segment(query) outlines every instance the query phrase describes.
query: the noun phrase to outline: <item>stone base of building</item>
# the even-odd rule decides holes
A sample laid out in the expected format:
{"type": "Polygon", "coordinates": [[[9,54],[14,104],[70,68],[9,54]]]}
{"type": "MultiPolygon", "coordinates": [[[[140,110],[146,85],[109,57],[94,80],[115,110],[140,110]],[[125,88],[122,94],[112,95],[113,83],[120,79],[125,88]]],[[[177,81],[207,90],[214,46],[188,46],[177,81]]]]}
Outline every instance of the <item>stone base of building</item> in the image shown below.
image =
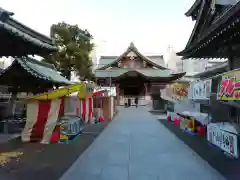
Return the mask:
{"type": "Polygon", "coordinates": [[[148,105],[152,103],[151,97],[149,96],[120,96],[119,104],[120,106],[124,106],[124,104],[128,102],[128,99],[132,100],[131,101],[131,106],[135,106],[135,98],[138,97],[138,105],[140,106],[144,106],[148,105]]]}

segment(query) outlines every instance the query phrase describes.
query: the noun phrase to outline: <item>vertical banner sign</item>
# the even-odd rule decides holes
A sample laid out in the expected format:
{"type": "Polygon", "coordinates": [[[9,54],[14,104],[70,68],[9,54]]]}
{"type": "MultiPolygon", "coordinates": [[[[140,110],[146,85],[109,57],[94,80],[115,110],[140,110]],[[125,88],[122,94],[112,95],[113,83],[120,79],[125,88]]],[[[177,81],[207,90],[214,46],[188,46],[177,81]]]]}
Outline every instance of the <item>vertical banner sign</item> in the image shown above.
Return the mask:
{"type": "Polygon", "coordinates": [[[237,71],[233,71],[226,73],[223,75],[219,85],[218,92],[217,96],[218,100],[226,100],[224,101],[233,100],[240,100],[240,72],[238,69],[237,71]]]}

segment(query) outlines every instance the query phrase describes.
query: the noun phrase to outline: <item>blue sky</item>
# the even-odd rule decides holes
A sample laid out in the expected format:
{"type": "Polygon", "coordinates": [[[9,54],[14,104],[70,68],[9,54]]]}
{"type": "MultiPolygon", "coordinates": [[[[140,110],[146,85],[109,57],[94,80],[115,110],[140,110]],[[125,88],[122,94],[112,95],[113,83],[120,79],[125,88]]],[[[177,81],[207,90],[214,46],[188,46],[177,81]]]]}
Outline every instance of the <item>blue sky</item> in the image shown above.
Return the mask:
{"type": "Polygon", "coordinates": [[[169,45],[173,46],[177,51],[183,49],[191,33],[194,24],[191,19],[186,17],[184,14],[188,9],[193,4],[194,0],[67,0],[43,0],[39,1],[35,0],[0,0],[0,6],[5,9],[15,13],[14,17],[25,24],[42,33],[48,35],[51,24],[56,23],[61,21],[65,21],[71,24],[78,24],[81,28],[88,29],[92,33],[95,38],[95,42],[97,45],[96,50],[98,55],[118,55],[124,51],[132,40],[141,52],[147,54],[163,54],[169,45]]]}

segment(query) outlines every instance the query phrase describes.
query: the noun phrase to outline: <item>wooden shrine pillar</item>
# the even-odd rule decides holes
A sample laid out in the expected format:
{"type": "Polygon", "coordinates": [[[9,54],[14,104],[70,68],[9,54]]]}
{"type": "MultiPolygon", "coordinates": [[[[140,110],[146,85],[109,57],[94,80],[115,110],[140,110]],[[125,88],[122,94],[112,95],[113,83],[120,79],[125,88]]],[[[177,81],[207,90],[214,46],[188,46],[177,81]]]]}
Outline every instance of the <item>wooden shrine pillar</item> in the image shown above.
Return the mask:
{"type": "Polygon", "coordinates": [[[145,93],[144,91],[145,95],[144,93],[145,97],[148,96],[149,92],[148,94],[148,84],[146,83],[144,83],[145,93]]]}
{"type": "Polygon", "coordinates": [[[150,84],[148,83],[144,83],[145,94],[143,95],[145,96],[144,99],[144,104],[147,104],[148,105],[152,103],[151,101],[150,90],[150,86],[149,88],[150,84]]]}

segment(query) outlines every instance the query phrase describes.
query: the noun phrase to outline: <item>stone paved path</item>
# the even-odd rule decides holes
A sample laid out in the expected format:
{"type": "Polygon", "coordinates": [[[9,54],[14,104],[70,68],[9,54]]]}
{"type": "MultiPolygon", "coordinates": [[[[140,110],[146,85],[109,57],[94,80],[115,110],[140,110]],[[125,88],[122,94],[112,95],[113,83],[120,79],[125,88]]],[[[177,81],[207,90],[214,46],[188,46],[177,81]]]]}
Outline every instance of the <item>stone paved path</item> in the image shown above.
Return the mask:
{"type": "Polygon", "coordinates": [[[121,108],[119,113],[114,121],[110,123],[108,127],[104,131],[86,151],[78,159],[63,176],[60,180],[204,180],[224,180],[224,178],[197,155],[186,145],[162,125],[143,107],[133,108],[121,108]]]}

